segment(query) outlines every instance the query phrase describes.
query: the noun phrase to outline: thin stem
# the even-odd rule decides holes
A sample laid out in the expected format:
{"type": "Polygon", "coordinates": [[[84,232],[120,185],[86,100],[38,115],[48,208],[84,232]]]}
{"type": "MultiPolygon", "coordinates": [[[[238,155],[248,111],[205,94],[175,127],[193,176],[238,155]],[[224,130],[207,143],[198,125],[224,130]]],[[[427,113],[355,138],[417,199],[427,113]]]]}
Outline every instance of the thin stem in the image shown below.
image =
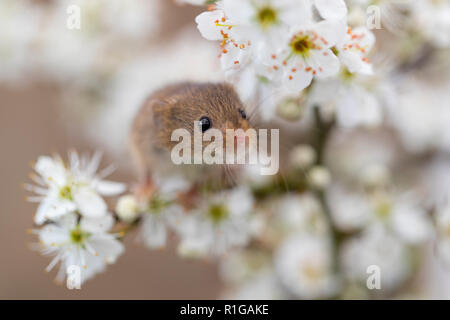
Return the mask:
{"type": "MultiPolygon", "coordinates": [[[[334,125],[334,121],[328,122],[330,123],[325,123],[320,112],[319,106],[314,106],[313,109],[314,117],[317,130],[317,134],[315,144],[315,148],[317,155],[316,165],[324,165],[324,154],[330,133],[334,125]]],[[[342,238],[340,233],[334,227],[329,207],[325,197],[325,192],[322,190],[317,190],[316,193],[329,223],[328,223],[331,234],[332,239],[333,261],[333,268],[337,273],[339,270],[338,253],[339,243],[342,238]]]]}

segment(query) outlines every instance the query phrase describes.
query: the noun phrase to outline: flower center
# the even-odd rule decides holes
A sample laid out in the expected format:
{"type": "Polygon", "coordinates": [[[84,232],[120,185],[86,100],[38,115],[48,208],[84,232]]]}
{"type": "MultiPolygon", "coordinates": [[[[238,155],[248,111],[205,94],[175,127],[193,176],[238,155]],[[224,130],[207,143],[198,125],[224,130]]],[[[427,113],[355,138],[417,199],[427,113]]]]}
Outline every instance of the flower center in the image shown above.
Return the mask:
{"type": "Polygon", "coordinates": [[[229,214],[227,207],[221,204],[215,204],[210,206],[208,214],[211,219],[214,223],[218,223],[227,218],[229,214]]]}
{"type": "Polygon", "coordinates": [[[325,271],[322,265],[321,265],[316,262],[307,262],[306,264],[301,267],[301,271],[308,280],[312,282],[316,282],[320,280],[323,276],[325,272],[325,271]]]}
{"type": "Polygon", "coordinates": [[[308,35],[304,35],[302,36],[295,36],[291,41],[290,46],[292,49],[293,53],[300,55],[304,58],[305,58],[309,57],[310,53],[311,50],[315,48],[315,47],[314,43],[310,40],[308,35]]]}
{"type": "Polygon", "coordinates": [[[340,74],[342,79],[345,81],[351,82],[355,77],[355,74],[351,73],[347,68],[342,68],[342,69],[340,74]]]}
{"type": "Polygon", "coordinates": [[[263,28],[266,28],[273,24],[277,21],[277,12],[272,8],[268,6],[260,8],[257,14],[257,19],[263,28]]]}
{"type": "Polygon", "coordinates": [[[64,199],[71,201],[73,201],[72,193],[71,191],[71,187],[70,185],[66,185],[60,189],[59,196],[64,199]]]}
{"type": "Polygon", "coordinates": [[[163,200],[162,198],[156,195],[154,195],[151,199],[149,203],[149,211],[154,214],[159,214],[168,204],[168,202],[163,200]]]}
{"type": "Polygon", "coordinates": [[[82,231],[78,226],[73,230],[71,231],[70,238],[73,244],[81,244],[89,237],[89,233],[82,231]]]}
{"type": "Polygon", "coordinates": [[[392,210],[391,204],[390,203],[386,201],[383,201],[376,205],[376,210],[375,210],[378,217],[383,220],[388,218],[389,217],[392,210]]]}

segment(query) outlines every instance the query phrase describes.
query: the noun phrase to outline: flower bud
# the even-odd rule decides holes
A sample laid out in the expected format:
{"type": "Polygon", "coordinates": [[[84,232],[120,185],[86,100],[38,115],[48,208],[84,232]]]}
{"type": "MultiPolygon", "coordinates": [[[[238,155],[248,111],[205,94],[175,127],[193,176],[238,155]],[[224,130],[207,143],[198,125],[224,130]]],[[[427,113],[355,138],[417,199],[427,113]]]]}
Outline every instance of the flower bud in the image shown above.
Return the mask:
{"type": "Polygon", "coordinates": [[[384,186],[388,184],[390,180],[390,174],[389,170],[385,166],[379,165],[371,165],[363,170],[361,178],[363,184],[369,188],[378,187],[384,186]]]}
{"type": "Polygon", "coordinates": [[[298,145],[291,151],[290,156],[290,162],[293,167],[303,169],[311,166],[315,163],[317,156],[316,158],[316,153],[314,149],[310,146],[308,145],[298,145]]]}
{"type": "Polygon", "coordinates": [[[320,190],[324,189],[329,185],[331,181],[331,177],[330,173],[328,169],[322,166],[314,166],[309,172],[309,182],[313,187],[318,189],[320,190]]]}
{"type": "Polygon", "coordinates": [[[288,99],[279,104],[277,110],[279,115],[283,118],[287,120],[294,121],[301,119],[304,113],[304,109],[301,104],[301,102],[295,99],[288,99]]]}
{"type": "Polygon", "coordinates": [[[120,197],[117,203],[116,208],[116,213],[120,220],[129,223],[133,222],[137,217],[139,213],[138,207],[138,203],[136,199],[133,195],[127,195],[120,197]]]}

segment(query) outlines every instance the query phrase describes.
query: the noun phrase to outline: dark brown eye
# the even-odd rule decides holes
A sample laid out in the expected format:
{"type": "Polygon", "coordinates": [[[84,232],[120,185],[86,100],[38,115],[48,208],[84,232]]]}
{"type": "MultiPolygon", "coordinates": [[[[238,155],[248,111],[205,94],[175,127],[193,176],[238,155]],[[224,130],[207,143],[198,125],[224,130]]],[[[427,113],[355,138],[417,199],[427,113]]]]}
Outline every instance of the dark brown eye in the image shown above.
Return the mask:
{"type": "Polygon", "coordinates": [[[247,116],[244,110],[242,109],[238,109],[238,110],[244,120],[245,118],[246,120],[247,116]]]}
{"type": "Polygon", "coordinates": [[[198,121],[200,122],[199,125],[202,132],[204,132],[208,130],[211,126],[212,124],[211,120],[207,117],[203,117],[198,121]]]}

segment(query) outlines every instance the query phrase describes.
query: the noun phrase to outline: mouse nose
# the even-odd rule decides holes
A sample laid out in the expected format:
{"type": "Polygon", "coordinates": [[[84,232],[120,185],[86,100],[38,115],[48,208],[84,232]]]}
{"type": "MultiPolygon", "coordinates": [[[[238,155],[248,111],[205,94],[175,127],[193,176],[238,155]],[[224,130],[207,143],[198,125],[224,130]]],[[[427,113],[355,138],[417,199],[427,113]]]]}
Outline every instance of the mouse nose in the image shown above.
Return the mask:
{"type": "Polygon", "coordinates": [[[244,131],[251,128],[250,124],[249,124],[248,120],[243,120],[241,124],[241,126],[244,131]]]}

